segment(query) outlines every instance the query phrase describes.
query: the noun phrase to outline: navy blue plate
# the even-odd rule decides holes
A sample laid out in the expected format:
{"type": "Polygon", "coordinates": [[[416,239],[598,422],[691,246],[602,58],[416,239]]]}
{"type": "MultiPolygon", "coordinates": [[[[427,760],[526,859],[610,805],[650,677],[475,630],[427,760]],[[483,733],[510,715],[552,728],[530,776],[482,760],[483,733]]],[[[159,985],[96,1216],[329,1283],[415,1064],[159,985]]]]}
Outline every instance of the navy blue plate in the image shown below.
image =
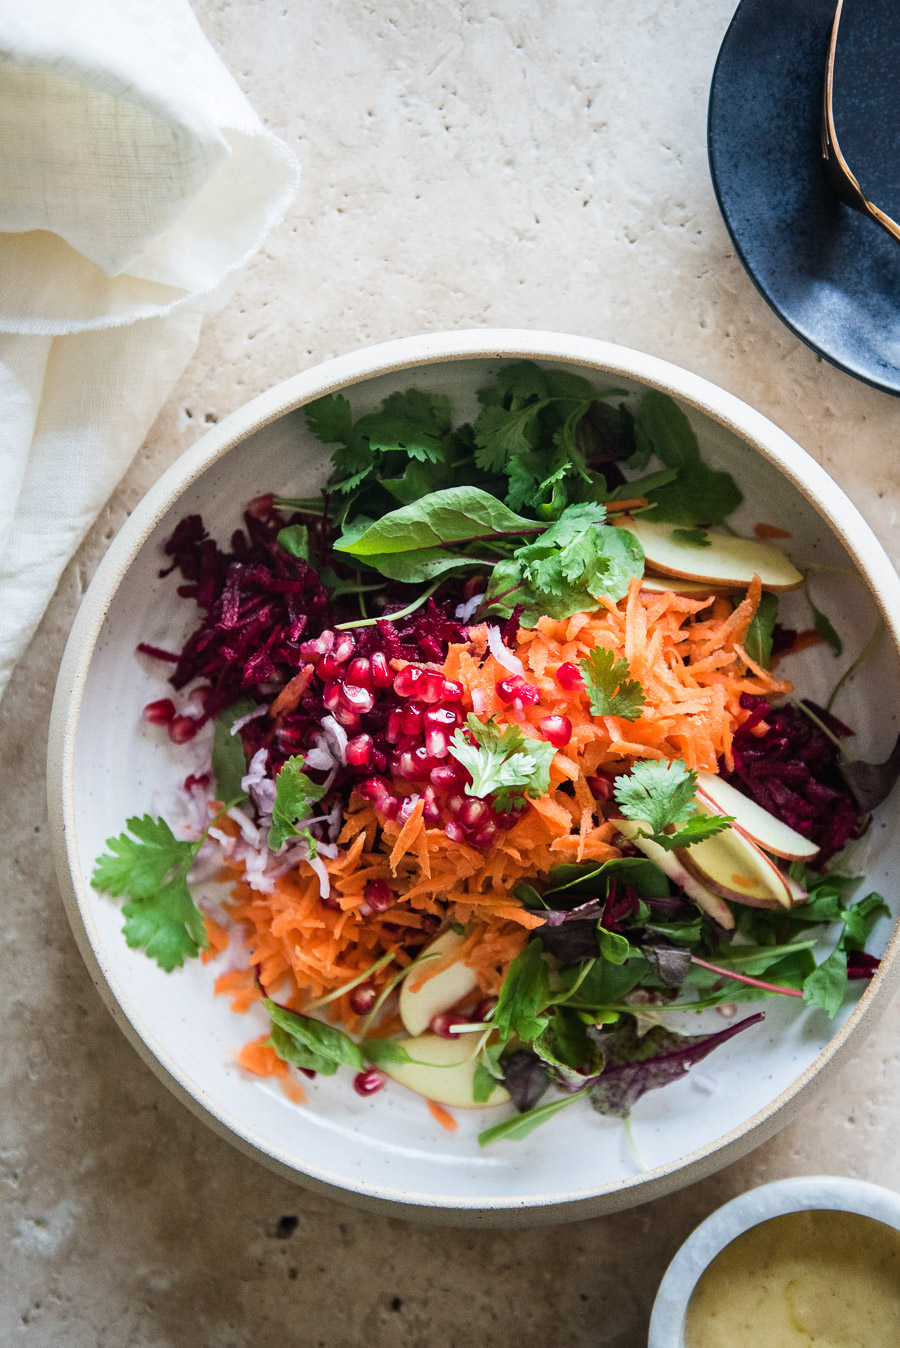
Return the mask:
{"type": "MultiPolygon", "coordinates": [[[[749,276],[781,319],[807,344],[844,371],[890,393],[900,395],[900,245],[873,222],[836,200],[829,191],[821,158],[820,133],[825,63],[836,0],[742,0],[727,31],[714,71],[709,102],[708,145],[713,184],[726,225],[749,276]]],[[[895,75],[900,66],[900,31],[896,0],[845,0],[835,64],[835,120],[842,151],[869,198],[891,214],[900,204],[900,106],[895,75]]]]}

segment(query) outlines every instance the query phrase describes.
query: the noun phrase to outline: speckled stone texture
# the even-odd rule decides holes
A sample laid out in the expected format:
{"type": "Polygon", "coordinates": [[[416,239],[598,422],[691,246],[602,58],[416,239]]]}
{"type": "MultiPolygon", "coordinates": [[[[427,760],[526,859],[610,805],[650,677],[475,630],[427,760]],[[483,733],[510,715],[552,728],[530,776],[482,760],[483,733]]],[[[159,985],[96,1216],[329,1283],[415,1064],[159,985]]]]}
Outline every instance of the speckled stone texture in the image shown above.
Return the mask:
{"type": "Polygon", "coordinates": [[[772,417],[823,463],[857,503],[894,556],[900,547],[896,402],[825,365],[778,323],[735,260],[709,185],[705,146],[706,95],[715,56],[733,6],[728,0],[453,0],[333,0],[202,0],[201,23],[264,118],[299,151],[305,174],[300,200],[247,272],[226,311],[207,322],[199,349],[126,478],[66,574],[0,708],[3,738],[2,1107],[0,1111],[0,1344],[37,1348],[248,1348],[272,1344],[319,1348],[547,1348],[640,1348],[657,1282],[680,1241],[717,1204],[753,1184],[792,1173],[838,1172],[900,1186],[895,1123],[900,1107],[897,1003],[835,1084],[773,1141],[714,1178],[652,1205],[570,1226],[508,1232],[425,1228],[343,1207],[275,1178],[218,1139],[171,1097],[120,1035],[92,988],[68,929],[46,846],[44,748],[54,679],[74,609],[105,547],[143,492],[204,427],[275,382],[338,352],[411,332],[480,325],[542,327],[613,339],[671,359],[720,383],[772,417]]]}

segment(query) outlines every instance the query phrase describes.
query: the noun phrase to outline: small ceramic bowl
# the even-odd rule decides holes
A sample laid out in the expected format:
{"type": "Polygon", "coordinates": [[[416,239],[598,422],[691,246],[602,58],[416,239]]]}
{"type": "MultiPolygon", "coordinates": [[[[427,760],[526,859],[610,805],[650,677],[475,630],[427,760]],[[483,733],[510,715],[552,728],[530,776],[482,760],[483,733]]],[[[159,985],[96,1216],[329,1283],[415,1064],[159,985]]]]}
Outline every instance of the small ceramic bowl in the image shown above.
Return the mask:
{"type": "Polygon", "coordinates": [[[731,1242],[760,1223],[789,1213],[814,1210],[844,1211],[868,1217],[900,1231],[900,1194],[877,1185],[848,1178],[825,1176],[803,1176],[773,1182],[740,1195],[713,1213],[698,1227],[681,1247],[666,1272],[655,1301],[650,1326],[648,1348],[684,1348],[687,1309],[698,1282],[709,1265],[731,1242]]]}
{"type": "MultiPolygon", "coordinates": [[[[878,975],[835,1021],[789,998],[767,1001],[765,1023],[721,1048],[702,1070],[640,1100],[631,1125],[646,1171],[637,1163],[621,1123],[579,1105],[524,1140],[479,1149],[476,1134],[489,1124],[481,1111],[460,1111],[457,1133],[438,1130],[423,1100],[398,1087],[362,1100],[343,1074],[309,1083],[307,1106],[292,1105],[274,1086],[245,1075],[235,1061],[242,1045],[268,1028],[260,1007],[238,1017],[212,989],[217,967],[195,961],[170,976],[124,942],[120,904],[89,885],[94,861],[128,818],[163,804],[186,771],[184,754],[140,720],[143,705],[166,694],[158,666],[134,653],[139,642],[178,649],[189,632],[193,608],[175,598],[176,577],[160,578],[161,545],[184,515],[200,513],[214,537],[229,538],[246,501],[264,491],[309,496],[325,484],[329,452],[307,431],[302,406],[328,392],[345,391],[357,415],[375,408],[388,393],[415,387],[449,394],[457,421],[471,420],[478,409],[477,393],[502,360],[530,359],[577,372],[601,388],[662,389],[686,408],[709,464],[732,472],[746,497],[734,522],[747,535],[758,520],[789,530],[794,558],[823,565],[813,576],[814,597],[843,634],[847,653],[838,662],[824,645],[792,658],[790,673],[805,695],[823,703],[838,675],[867,641],[881,612],[888,631],[835,710],[854,725],[858,756],[881,760],[900,725],[900,582],[881,547],[853,505],[815,461],[764,416],[703,379],[658,359],[603,342],[551,333],[480,330],[403,339],[346,356],[297,375],[231,414],[177,461],[139,504],[109,549],[77,614],[59,677],[49,740],[49,806],[57,870],[72,927],[93,979],[124,1032],[166,1084],[220,1134],[287,1177],[361,1204],[437,1221],[496,1225],[581,1218],[659,1197],[736,1159],[789,1120],[814,1083],[830,1077],[852,1042],[888,1000],[900,974],[887,918],[874,933],[873,950],[886,954],[878,975]]],[[[852,862],[898,911],[900,793],[885,804],[852,862]]],[[[811,624],[802,591],[784,597],[783,622],[803,629],[811,624]]],[[[720,1030],[724,1021],[713,1011],[681,1028],[720,1030]]]]}

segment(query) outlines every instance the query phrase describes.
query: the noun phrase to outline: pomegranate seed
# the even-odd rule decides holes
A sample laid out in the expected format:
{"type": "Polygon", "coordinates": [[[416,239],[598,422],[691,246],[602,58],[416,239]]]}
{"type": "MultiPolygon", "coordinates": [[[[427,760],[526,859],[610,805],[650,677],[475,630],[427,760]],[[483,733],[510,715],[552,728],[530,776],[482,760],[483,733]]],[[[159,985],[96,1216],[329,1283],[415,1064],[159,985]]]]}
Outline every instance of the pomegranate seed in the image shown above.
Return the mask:
{"type": "Polygon", "coordinates": [[[324,654],[316,663],[315,668],[317,676],[324,681],[337,679],[343,674],[343,666],[337,662],[332,654],[324,654]]]}
{"type": "Polygon", "coordinates": [[[345,682],[340,685],[339,699],[344,711],[360,714],[364,714],[372,710],[374,703],[374,696],[370,689],[357,686],[351,683],[345,682]]]}
{"type": "Polygon", "coordinates": [[[437,706],[428,708],[424,713],[424,724],[426,728],[454,729],[459,723],[457,712],[453,707],[437,706]]]}
{"type": "Polygon", "coordinates": [[[483,850],[487,850],[494,846],[499,835],[499,826],[489,818],[469,837],[473,845],[483,850]]]}
{"type": "Polygon", "coordinates": [[[197,732],[198,727],[196,721],[186,716],[177,716],[168,724],[168,732],[172,741],[177,744],[183,744],[193,739],[197,732]]]}
{"type": "Polygon", "coordinates": [[[507,831],[513,828],[519,821],[521,811],[501,811],[496,814],[495,821],[500,830],[507,831]]]}
{"type": "Polygon", "coordinates": [[[423,724],[423,708],[420,704],[413,702],[404,707],[400,714],[401,724],[404,734],[410,736],[416,736],[421,732],[423,724]]]}
{"type": "Polygon", "coordinates": [[[370,799],[377,802],[382,796],[390,795],[390,789],[385,779],[373,776],[353,784],[355,793],[366,799],[370,799]]]}
{"type": "Polygon", "coordinates": [[[142,716],[145,722],[156,725],[170,725],[176,716],[176,709],[173,702],[169,699],[161,699],[147,704],[143,709],[142,716]]]}
{"type": "Polygon", "coordinates": [[[445,729],[429,728],[426,731],[424,745],[427,755],[433,758],[445,758],[449,752],[450,739],[445,729]]]}
{"type": "Polygon", "coordinates": [[[419,769],[412,752],[408,750],[399,755],[395,769],[396,774],[405,780],[413,781],[417,779],[419,769]]]}
{"type": "Polygon", "coordinates": [[[384,733],[386,739],[388,743],[396,744],[400,740],[402,732],[402,728],[401,711],[394,709],[389,714],[384,733]]]}
{"type": "Polygon", "coordinates": [[[342,910],[341,905],[337,897],[329,895],[320,899],[321,905],[331,911],[341,912],[342,910]]]}
{"type": "Polygon", "coordinates": [[[413,696],[416,692],[425,672],[413,665],[407,665],[396,675],[393,681],[393,687],[398,696],[406,698],[413,696]]]}
{"type": "Polygon", "coordinates": [[[354,712],[349,712],[339,705],[334,714],[335,718],[342,727],[349,732],[353,733],[358,732],[361,728],[362,723],[360,715],[354,712]]]}
{"type": "Polygon", "coordinates": [[[342,664],[347,662],[355,650],[356,642],[351,632],[345,632],[338,635],[335,645],[332,652],[335,660],[342,664]]]}
{"type": "Polygon", "coordinates": [[[376,687],[390,687],[394,677],[389,665],[387,658],[382,652],[377,652],[371,656],[370,663],[373,681],[376,687]]]}
{"type": "Polygon", "coordinates": [[[354,767],[363,767],[368,765],[371,760],[374,742],[371,736],[367,734],[361,734],[348,741],[345,752],[347,764],[354,767]]]}
{"type": "Polygon", "coordinates": [[[357,1015],[364,1016],[370,1012],[377,998],[377,990],[373,984],[364,982],[352,990],[349,995],[349,1004],[352,1011],[357,1015]]]}
{"type": "Polygon", "coordinates": [[[497,682],[495,686],[498,697],[505,703],[509,704],[520,694],[520,690],[525,686],[524,680],[521,676],[513,675],[505,679],[497,682]]]}
{"type": "Polygon", "coordinates": [[[273,493],[267,493],[256,497],[249,501],[246,507],[246,513],[256,520],[265,520],[271,513],[273,508],[274,498],[273,493]]]}
{"type": "Polygon", "coordinates": [[[383,1073],[376,1068],[370,1068],[364,1071],[359,1072],[354,1076],[353,1083],[354,1090],[361,1096],[368,1096],[382,1089],[386,1083],[386,1079],[383,1073]]]}
{"type": "Polygon", "coordinates": [[[392,820],[396,819],[400,811],[401,803],[398,797],[389,794],[380,798],[376,803],[376,809],[385,819],[392,820]]]}
{"type": "Polygon", "coordinates": [[[570,691],[583,686],[583,677],[577,666],[569,662],[564,662],[556,672],[556,680],[563,689],[570,691]]]}
{"type": "Polygon", "coordinates": [[[471,1019],[473,1023],[482,1023],[497,1004],[498,998],[490,995],[480,1000],[471,1013],[471,1019]]]}
{"type": "Polygon", "coordinates": [[[433,787],[439,790],[454,791],[462,784],[460,774],[456,766],[443,765],[432,770],[430,774],[430,781],[433,787]]]}
{"type": "Polygon", "coordinates": [[[489,818],[490,808],[484,801],[476,798],[470,798],[465,801],[463,806],[458,812],[459,821],[468,829],[475,829],[489,818]]]}
{"type": "Polygon", "coordinates": [[[313,660],[330,652],[335,642],[335,633],[329,629],[325,629],[317,638],[302,642],[299,648],[301,656],[313,660]]]}
{"type": "Polygon", "coordinates": [[[323,693],[323,701],[327,709],[332,712],[336,711],[340,704],[341,683],[335,680],[326,683],[323,693]]]}
{"type": "Polygon", "coordinates": [[[426,671],[416,694],[425,702],[432,704],[438,703],[443,699],[445,678],[439,672],[426,671]]]}
{"type": "Polygon", "coordinates": [[[466,836],[465,831],[461,825],[455,821],[452,820],[445,825],[444,831],[446,835],[451,841],[459,843],[464,841],[466,836]]]}
{"type": "Polygon", "coordinates": [[[442,687],[442,700],[448,702],[458,702],[462,701],[464,690],[462,684],[454,680],[444,679],[442,687]]]}
{"type": "Polygon", "coordinates": [[[465,599],[471,599],[480,594],[485,593],[486,582],[484,577],[480,575],[473,575],[464,584],[463,592],[465,599]]]}
{"type": "Polygon", "coordinates": [[[607,777],[598,775],[587,778],[587,785],[596,799],[603,801],[611,799],[613,794],[613,782],[607,777]]]}
{"type": "Polygon", "coordinates": [[[385,880],[376,879],[367,881],[364,890],[364,907],[370,912],[385,912],[396,904],[395,895],[385,880]]]}
{"type": "Polygon", "coordinates": [[[435,824],[440,820],[441,810],[436,798],[433,786],[429,786],[422,792],[423,806],[423,819],[426,824],[435,824]]]}
{"type": "Polygon", "coordinates": [[[348,665],[346,676],[348,682],[353,685],[367,689],[373,687],[373,682],[370,661],[364,657],[355,657],[348,665]]]}
{"type": "Polygon", "coordinates": [[[517,691],[515,700],[517,704],[537,705],[540,700],[540,689],[535,685],[527,684],[523,684],[517,691]]]}
{"type": "Polygon", "coordinates": [[[447,799],[447,808],[450,814],[455,817],[460,813],[467,803],[467,798],[460,794],[456,794],[447,799]]]}
{"type": "Polygon", "coordinates": [[[184,790],[189,792],[194,789],[205,790],[208,788],[211,778],[209,773],[204,773],[199,775],[189,774],[184,781],[184,790]]]}
{"type": "Polygon", "coordinates": [[[569,718],[561,715],[550,715],[540,720],[540,729],[547,740],[557,748],[562,748],[569,744],[572,734],[572,724],[569,718]]]}
{"type": "Polygon", "coordinates": [[[457,1038],[458,1034],[452,1031],[451,1027],[460,1024],[462,1019],[460,1014],[452,1011],[447,1011],[435,1014],[429,1023],[429,1030],[440,1037],[448,1039],[457,1038]]]}

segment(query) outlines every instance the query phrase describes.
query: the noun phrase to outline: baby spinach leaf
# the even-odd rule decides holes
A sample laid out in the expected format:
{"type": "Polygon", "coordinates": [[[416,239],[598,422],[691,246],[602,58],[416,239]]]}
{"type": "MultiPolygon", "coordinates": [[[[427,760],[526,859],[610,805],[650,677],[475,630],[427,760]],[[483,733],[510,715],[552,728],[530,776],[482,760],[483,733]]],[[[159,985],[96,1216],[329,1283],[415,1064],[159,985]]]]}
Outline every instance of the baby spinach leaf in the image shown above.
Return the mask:
{"type": "Polygon", "coordinates": [[[618,933],[607,930],[598,924],[597,931],[597,936],[601,954],[604,959],[615,965],[621,965],[629,958],[632,948],[627,938],[618,933]]]}
{"type": "Polygon", "coordinates": [[[551,868],[548,877],[551,886],[544,893],[544,899],[552,899],[552,906],[567,906],[560,900],[559,895],[597,894],[605,899],[611,879],[616,879],[633,886],[642,898],[667,897],[670,891],[668,879],[654,863],[643,857],[622,857],[599,863],[562,864],[551,868]]]}
{"type": "Polygon", "coordinates": [[[685,413],[671,397],[656,390],[649,390],[641,397],[635,421],[654,453],[669,467],[679,468],[683,465],[699,461],[699,448],[696,436],[685,413]]]}
{"type": "MultiPolygon", "coordinates": [[[[574,993],[572,1006],[600,1007],[619,1004],[625,996],[647,977],[650,967],[647,959],[633,948],[627,959],[619,966],[604,960],[595,961],[574,993]]],[[[558,971],[565,990],[570,990],[580,977],[581,969],[575,965],[558,971]]]]}
{"type": "Polygon", "coordinates": [[[847,954],[840,943],[828,957],[807,977],[803,985],[803,1000],[823,1009],[829,1017],[834,1017],[842,1004],[847,988],[847,954]]]}
{"type": "Polygon", "coordinates": [[[242,699],[217,715],[214,724],[214,736],[211,760],[218,796],[221,801],[235,804],[247,799],[241,785],[242,779],[246,773],[246,759],[240,734],[232,734],[232,727],[236,721],[254,710],[257,705],[252,699],[242,699]]]}
{"type": "Polygon", "coordinates": [[[263,998],[263,1005],[269,1016],[271,1024],[271,1044],[279,1058],[299,1067],[332,1076],[342,1064],[361,1071],[366,1065],[359,1048],[343,1031],[316,1019],[286,1009],[268,998],[263,998]]]}
{"type": "Polygon", "coordinates": [[[597,1076],[603,1067],[603,1058],[595,1043],[589,1038],[586,1025],[574,1012],[558,1006],[553,1012],[546,1028],[533,1043],[534,1050],[550,1069],[550,1075],[567,1089],[574,1090],[584,1085],[587,1080],[597,1076]]]}
{"type": "Polygon", "coordinates": [[[543,946],[541,940],[537,939],[529,942],[509,967],[500,990],[492,1021],[504,1042],[516,1035],[525,1042],[531,1042],[545,1029],[549,1019],[543,1012],[549,999],[549,978],[547,965],[542,956],[543,946]]]}
{"type": "Polygon", "coordinates": [[[334,548],[363,558],[377,554],[414,551],[425,548],[539,533],[545,527],[515,514],[494,497],[477,487],[454,487],[435,493],[425,499],[391,512],[373,523],[357,537],[348,539],[346,534],[336,541],[334,548]]]}
{"type": "Polygon", "coordinates": [[[689,463],[679,468],[676,480],[670,484],[649,490],[644,493],[651,504],[643,517],[649,520],[672,523],[692,532],[695,526],[719,525],[743,502],[742,494],[731,476],[727,473],[711,470],[699,461],[689,463]]]}

